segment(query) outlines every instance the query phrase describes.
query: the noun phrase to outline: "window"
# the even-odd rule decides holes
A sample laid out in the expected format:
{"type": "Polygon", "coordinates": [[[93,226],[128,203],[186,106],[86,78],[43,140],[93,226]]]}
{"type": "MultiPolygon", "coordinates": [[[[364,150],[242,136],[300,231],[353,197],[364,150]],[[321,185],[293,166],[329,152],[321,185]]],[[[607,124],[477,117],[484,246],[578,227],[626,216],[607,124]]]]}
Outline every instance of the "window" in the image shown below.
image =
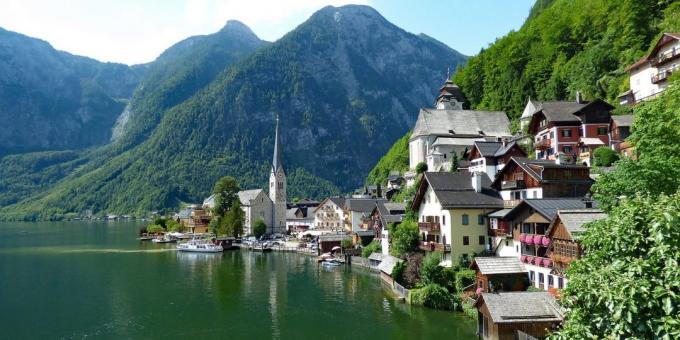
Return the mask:
{"type": "Polygon", "coordinates": [[[442,215],[442,225],[445,225],[446,224],[446,220],[445,215],[442,215]]]}
{"type": "Polygon", "coordinates": [[[556,288],[562,289],[564,286],[563,278],[562,277],[558,277],[558,287],[556,288]]]}
{"type": "Polygon", "coordinates": [[[570,129],[566,129],[568,130],[561,130],[561,133],[562,137],[571,137],[572,135],[572,130],[570,129]]]}
{"type": "Polygon", "coordinates": [[[598,127],[597,130],[597,134],[602,136],[603,135],[607,135],[607,128],[605,127],[598,127]]]}
{"type": "Polygon", "coordinates": [[[485,224],[485,220],[484,215],[478,215],[478,223],[479,225],[483,225],[485,224]]]}
{"type": "Polygon", "coordinates": [[[532,198],[537,198],[537,191],[533,191],[532,194],[532,198]]]}
{"type": "Polygon", "coordinates": [[[469,237],[467,236],[463,236],[463,245],[469,245],[469,237]]]}
{"type": "Polygon", "coordinates": [[[481,235],[479,237],[479,245],[484,245],[485,243],[485,236],[481,235]]]}
{"type": "Polygon", "coordinates": [[[572,146],[564,146],[563,148],[563,152],[566,153],[571,153],[572,151],[572,146]]]}
{"type": "Polygon", "coordinates": [[[548,275],[548,287],[550,288],[554,286],[554,279],[553,275],[548,275]]]}
{"type": "Polygon", "coordinates": [[[463,214],[462,217],[462,224],[464,225],[468,225],[469,223],[469,216],[467,214],[463,214]]]}
{"type": "Polygon", "coordinates": [[[532,285],[533,285],[535,277],[535,273],[534,271],[530,271],[529,274],[530,281],[532,285]]]}
{"type": "Polygon", "coordinates": [[[551,131],[550,134],[550,138],[553,139],[554,139],[554,131],[551,131]]]}
{"type": "Polygon", "coordinates": [[[544,288],[544,275],[543,273],[539,273],[538,276],[538,287],[540,288],[544,288]]]}

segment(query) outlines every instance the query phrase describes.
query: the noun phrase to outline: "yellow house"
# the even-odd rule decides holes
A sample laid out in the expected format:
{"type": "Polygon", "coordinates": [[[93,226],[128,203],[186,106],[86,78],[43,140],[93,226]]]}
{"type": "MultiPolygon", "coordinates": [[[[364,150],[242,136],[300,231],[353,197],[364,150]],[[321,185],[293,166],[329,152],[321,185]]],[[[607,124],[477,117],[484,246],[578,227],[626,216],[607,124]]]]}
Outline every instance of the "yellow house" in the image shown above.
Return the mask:
{"type": "Polygon", "coordinates": [[[485,250],[490,243],[488,235],[488,214],[503,208],[503,201],[498,192],[490,187],[491,182],[485,173],[471,173],[464,172],[458,173],[426,172],[423,177],[413,202],[412,209],[418,212],[418,224],[421,236],[420,248],[426,251],[438,251],[443,253],[443,261],[449,266],[462,259],[466,259],[485,250]]]}

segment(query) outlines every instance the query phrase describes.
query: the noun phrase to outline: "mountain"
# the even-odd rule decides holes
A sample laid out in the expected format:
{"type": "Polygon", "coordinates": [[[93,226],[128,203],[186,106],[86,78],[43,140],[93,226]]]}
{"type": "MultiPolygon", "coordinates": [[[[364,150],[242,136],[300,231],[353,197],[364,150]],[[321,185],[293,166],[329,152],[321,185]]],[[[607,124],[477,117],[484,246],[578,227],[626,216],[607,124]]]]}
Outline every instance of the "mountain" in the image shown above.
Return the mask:
{"type": "MultiPolygon", "coordinates": [[[[646,53],[658,36],[665,32],[680,32],[680,1],[594,0],[537,0],[523,26],[517,31],[512,31],[469,59],[465,66],[456,71],[453,79],[462,89],[472,109],[506,111],[511,118],[518,119],[528,99],[553,100],[572,99],[577,90],[582,92],[586,98],[603,98],[614,104],[617,95],[628,89],[628,74],[623,70],[646,53]]],[[[408,143],[400,139],[376,165],[367,178],[367,183],[383,183],[390,170],[404,170],[408,163],[408,143]]]]}
{"type": "Polygon", "coordinates": [[[652,43],[664,32],[677,32],[680,28],[680,1],[666,0],[658,1],[620,0],[538,0],[533,7],[529,17],[519,30],[511,32],[498,40],[469,60],[465,67],[456,73],[454,80],[460,86],[473,108],[484,109],[505,110],[512,118],[518,118],[528,99],[551,100],[573,99],[578,90],[588,99],[601,98],[616,104],[616,96],[628,89],[628,75],[625,68],[646,54],[652,43]]]}
{"type": "Polygon", "coordinates": [[[289,198],[310,196],[318,198],[333,193],[350,191],[363,183],[363,179],[380,155],[413,125],[419,107],[429,105],[442,82],[447,68],[462,64],[466,57],[429,37],[411,34],[390,23],[369,6],[324,7],[294,30],[275,42],[264,47],[218,74],[212,82],[181,103],[170,108],[154,123],[140,129],[133,124],[134,118],[144,107],[134,109],[121,134],[122,142],[131,146],[94,167],[86,163],[62,180],[21,202],[2,209],[3,218],[52,218],[89,209],[99,212],[126,213],[146,213],[151,210],[177,207],[182,202],[196,202],[207,196],[216,180],[223,175],[234,175],[244,188],[264,187],[268,178],[272,148],[275,113],[280,114],[283,157],[289,182],[289,198]]]}
{"type": "Polygon", "coordinates": [[[126,105],[144,72],[144,66],[130,67],[122,64],[106,63],[56,50],[49,43],[0,28],[0,121],[0,156],[10,153],[49,150],[77,149],[107,143],[111,135],[111,129],[126,105]]]}

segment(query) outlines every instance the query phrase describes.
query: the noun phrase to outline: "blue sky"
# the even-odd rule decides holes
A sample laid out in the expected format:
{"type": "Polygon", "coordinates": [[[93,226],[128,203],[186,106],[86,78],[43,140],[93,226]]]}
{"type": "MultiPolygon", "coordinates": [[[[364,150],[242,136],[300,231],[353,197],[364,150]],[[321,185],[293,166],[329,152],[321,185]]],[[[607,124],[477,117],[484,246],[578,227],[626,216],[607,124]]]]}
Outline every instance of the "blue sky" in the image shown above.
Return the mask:
{"type": "Polygon", "coordinates": [[[391,22],[413,33],[425,33],[468,55],[474,55],[482,48],[513,29],[518,29],[524,21],[534,0],[419,0],[247,0],[67,0],[55,1],[33,0],[0,0],[0,27],[46,40],[59,49],[100,60],[134,64],[152,61],[165,49],[188,36],[211,33],[220,29],[228,19],[237,19],[250,26],[260,38],[271,41],[275,40],[296,27],[317,10],[327,5],[338,6],[351,3],[365,4],[374,7],[391,22]]]}

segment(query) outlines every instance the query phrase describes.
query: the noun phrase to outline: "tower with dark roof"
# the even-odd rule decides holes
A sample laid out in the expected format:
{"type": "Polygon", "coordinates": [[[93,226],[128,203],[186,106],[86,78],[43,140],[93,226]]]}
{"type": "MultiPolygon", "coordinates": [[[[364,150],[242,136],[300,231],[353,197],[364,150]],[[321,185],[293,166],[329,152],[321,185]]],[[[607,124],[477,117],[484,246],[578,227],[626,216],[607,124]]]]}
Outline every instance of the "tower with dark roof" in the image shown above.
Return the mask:
{"type": "Polygon", "coordinates": [[[286,177],[281,158],[281,145],[279,135],[279,118],[277,113],[276,121],[275,140],[272,164],[269,182],[269,197],[273,203],[272,208],[272,220],[268,233],[285,233],[286,225],[286,204],[287,200],[286,193],[286,177]]]}
{"type": "Polygon", "coordinates": [[[441,88],[435,102],[435,106],[437,109],[458,110],[463,110],[464,95],[460,89],[451,79],[447,79],[447,80],[441,88]]]}

